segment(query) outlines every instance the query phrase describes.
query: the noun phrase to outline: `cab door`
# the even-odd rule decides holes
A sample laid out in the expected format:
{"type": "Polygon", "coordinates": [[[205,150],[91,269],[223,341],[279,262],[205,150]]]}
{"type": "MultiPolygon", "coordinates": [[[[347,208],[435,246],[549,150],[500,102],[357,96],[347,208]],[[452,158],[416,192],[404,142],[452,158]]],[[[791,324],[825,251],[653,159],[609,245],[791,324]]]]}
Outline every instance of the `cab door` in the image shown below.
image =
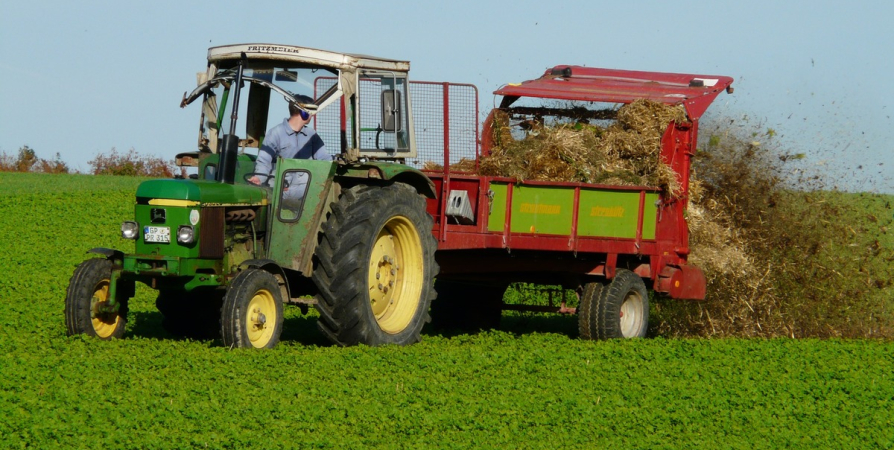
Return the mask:
{"type": "Polygon", "coordinates": [[[333,181],[336,164],[330,161],[295,159],[278,159],[276,166],[276,175],[274,180],[273,199],[267,243],[268,257],[282,266],[302,272],[306,276],[310,276],[312,268],[312,256],[315,249],[319,227],[326,209],[337,193],[333,191],[333,181]]]}

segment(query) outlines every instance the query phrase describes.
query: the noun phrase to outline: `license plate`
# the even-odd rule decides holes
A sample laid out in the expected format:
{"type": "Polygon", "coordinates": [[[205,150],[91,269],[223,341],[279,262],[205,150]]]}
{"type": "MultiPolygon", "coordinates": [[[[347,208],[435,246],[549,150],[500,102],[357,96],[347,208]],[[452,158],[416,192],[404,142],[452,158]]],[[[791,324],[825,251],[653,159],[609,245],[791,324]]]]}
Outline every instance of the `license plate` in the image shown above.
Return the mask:
{"type": "Polygon", "coordinates": [[[164,227],[144,226],[144,242],[165,243],[170,243],[170,227],[164,227]]]}

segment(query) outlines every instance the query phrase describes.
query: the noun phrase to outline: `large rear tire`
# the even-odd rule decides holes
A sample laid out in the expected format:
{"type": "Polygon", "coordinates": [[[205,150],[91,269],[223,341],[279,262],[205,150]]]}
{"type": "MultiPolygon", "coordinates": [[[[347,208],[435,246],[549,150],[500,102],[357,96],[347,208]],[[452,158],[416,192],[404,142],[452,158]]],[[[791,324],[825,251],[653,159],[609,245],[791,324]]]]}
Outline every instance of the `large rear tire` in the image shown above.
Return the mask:
{"type": "Polygon", "coordinates": [[[648,330],[649,302],[647,289],[641,277],[626,269],[618,269],[615,276],[609,284],[605,285],[595,282],[585,285],[578,313],[580,334],[582,339],[640,338],[645,337],[648,330]]]}
{"type": "Polygon", "coordinates": [[[70,280],[65,301],[65,316],[68,335],[84,334],[97,337],[103,340],[109,340],[113,338],[121,338],[124,334],[128,310],[126,297],[118,296],[119,307],[117,313],[111,312],[100,312],[99,309],[106,305],[110,299],[109,294],[112,264],[108,259],[90,259],[81,263],[75,270],[70,280]]]}
{"type": "Polygon", "coordinates": [[[278,343],[282,331],[283,317],[283,306],[281,290],[277,280],[272,274],[261,269],[249,268],[238,274],[231,282],[226,293],[221,311],[221,337],[225,346],[243,348],[272,348],[278,343]]]}
{"type": "Polygon", "coordinates": [[[344,346],[362,344],[373,346],[387,344],[408,345],[419,341],[421,328],[429,320],[428,308],[435,295],[433,280],[438,271],[434,256],[436,242],[431,232],[434,221],[426,211],[426,201],[411,186],[398,183],[386,186],[356,186],[345,190],[337,202],[332,205],[331,215],[323,227],[323,233],[317,250],[313,279],[319,290],[317,308],[320,314],[319,329],[334,343],[344,346]]]}

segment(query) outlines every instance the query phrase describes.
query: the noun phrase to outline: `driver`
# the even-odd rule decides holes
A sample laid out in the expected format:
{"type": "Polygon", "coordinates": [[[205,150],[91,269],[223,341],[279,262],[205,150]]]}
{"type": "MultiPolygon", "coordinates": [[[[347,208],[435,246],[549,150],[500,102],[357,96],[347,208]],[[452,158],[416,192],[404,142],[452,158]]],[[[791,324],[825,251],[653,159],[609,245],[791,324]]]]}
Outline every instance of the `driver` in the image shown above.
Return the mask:
{"type": "MultiPolygon", "coordinates": [[[[310,115],[290,102],[289,107],[290,116],[281,123],[268,130],[257,157],[254,173],[271,174],[275,168],[277,157],[288,158],[323,160],[331,160],[322,140],[313,128],[307,126],[310,120],[310,115]]],[[[299,172],[291,174],[288,180],[290,197],[301,198],[306,190],[308,177],[306,173],[299,172]]],[[[295,101],[303,105],[314,105],[313,101],[310,97],[303,95],[295,95],[295,101]]],[[[256,175],[251,177],[248,181],[254,184],[260,185],[262,180],[256,175]]]]}

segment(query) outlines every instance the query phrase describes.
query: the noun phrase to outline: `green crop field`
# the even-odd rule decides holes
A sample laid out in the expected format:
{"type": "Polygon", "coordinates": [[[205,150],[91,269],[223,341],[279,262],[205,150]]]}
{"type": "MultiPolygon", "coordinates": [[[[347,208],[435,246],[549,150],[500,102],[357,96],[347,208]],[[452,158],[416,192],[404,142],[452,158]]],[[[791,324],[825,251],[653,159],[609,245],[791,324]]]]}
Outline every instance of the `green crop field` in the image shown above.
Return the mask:
{"type": "Polygon", "coordinates": [[[894,448],[894,342],[882,340],[653,339],[604,342],[581,341],[574,336],[575,317],[505,316],[502,330],[472,335],[442,336],[426,330],[420,344],[408,347],[331,347],[316,333],[315,318],[288,306],[282,344],[270,351],[230,350],[216,341],[175,340],[162,331],[150,288],[138,288],[124,340],[107,342],[65,335],[63,301],[69,276],[88,248],[104,246],[130,250],[132,244],[117,237],[120,222],[130,217],[138,179],[91,176],[0,173],[0,251],[3,273],[0,277],[0,448],[754,448],[894,448]]]}

